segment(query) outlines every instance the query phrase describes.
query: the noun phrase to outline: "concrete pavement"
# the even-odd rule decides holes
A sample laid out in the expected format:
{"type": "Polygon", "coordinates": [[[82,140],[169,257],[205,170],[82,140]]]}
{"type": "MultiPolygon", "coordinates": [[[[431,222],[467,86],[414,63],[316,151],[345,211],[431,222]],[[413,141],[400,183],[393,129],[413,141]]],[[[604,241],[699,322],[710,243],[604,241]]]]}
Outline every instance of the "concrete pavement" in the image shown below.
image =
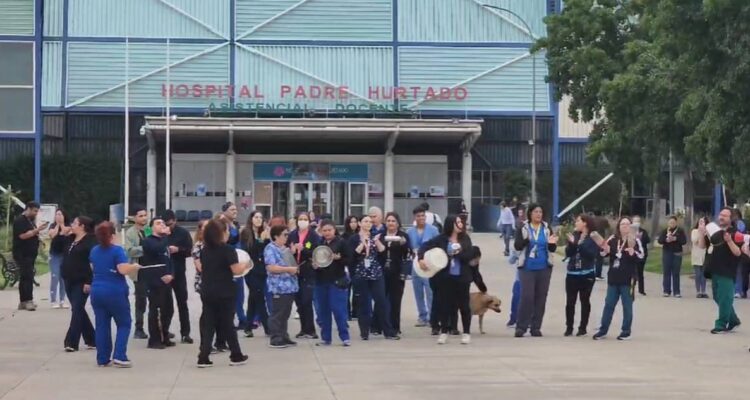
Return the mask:
{"type": "MultiPolygon", "coordinates": [[[[35,312],[17,312],[17,290],[0,291],[0,398],[9,400],[62,399],[204,399],[209,398],[326,399],[366,400],[371,399],[483,399],[514,398],[539,399],[728,399],[748,396],[750,326],[742,326],[735,334],[709,335],[717,310],[712,300],[696,299],[692,279],[683,279],[683,299],[660,297],[660,275],[647,275],[647,297],[636,298],[632,341],[616,342],[621,316],[618,308],[608,339],[596,342],[587,338],[564,338],[564,271],[558,260],[548,300],[542,338],[512,338],[513,330],[505,328],[514,273],[502,256],[502,245],[496,235],[478,234],[473,237],[483,249],[482,273],[491,292],[503,300],[503,314],[488,314],[485,320],[486,335],[479,335],[475,318],[471,345],[463,346],[455,336],[445,346],[437,346],[426,328],[415,328],[416,312],[411,285],[407,283],[403,311],[403,340],[395,342],[372,336],[369,342],[360,341],[356,322],[350,323],[354,346],[315,347],[313,341],[300,341],[298,348],[278,350],[268,348],[266,337],[240,338],[242,350],[251,356],[246,366],[228,367],[228,355],[214,355],[215,368],[202,370],[195,367],[199,336],[197,326],[201,300],[191,290],[190,299],[194,345],[182,345],[166,350],[146,350],[146,341],[130,339],[129,356],[135,364],[133,369],[96,368],[94,351],[63,353],[62,342],[70,316],[69,310],[51,309],[47,302],[48,275],[39,278],[43,288],[34,288],[39,310],[35,312]]],[[[591,335],[600,321],[606,284],[597,281],[592,299],[591,335]]],[[[750,300],[736,301],[737,314],[750,325],[750,300]]],[[[171,331],[179,333],[179,322],[175,315],[171,331]]],[[[289,332],[297,333],[298,322],[292,319],[289,332]]]]}

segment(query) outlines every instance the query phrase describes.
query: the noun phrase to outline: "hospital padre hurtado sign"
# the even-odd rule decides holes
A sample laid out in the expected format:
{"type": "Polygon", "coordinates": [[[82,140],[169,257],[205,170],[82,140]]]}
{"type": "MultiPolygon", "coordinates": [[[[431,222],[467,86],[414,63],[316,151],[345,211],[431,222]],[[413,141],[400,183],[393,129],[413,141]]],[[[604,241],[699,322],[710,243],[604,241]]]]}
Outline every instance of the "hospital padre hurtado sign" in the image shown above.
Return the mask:
{"type": "Polygon", "coordinates": [[[336,101],[330,109],[335,112],[348,111],[383,111],[388,112],[409,111],[409,103],[429,101],[465,101],[470,94],[465,87],[401,86],[392,87],[386,86],[369,86],[366,93],[357,93],[344,86],[314,85],[280,85],[275,93],[266,93],[257,85],[244,85],[238,86],[219,84],[177,83],[161,86],[161,96],[176,99],[206,99],[210,101],[209,110],[222,111],[282,111],[302,112],[321,108],[310,103],[317,100],[336,101]],[[402,101],[397,108],[394,104],[393,100],[402,101]],[[361,100],[360,104],[351,103],[352,100],[361,100]]]}

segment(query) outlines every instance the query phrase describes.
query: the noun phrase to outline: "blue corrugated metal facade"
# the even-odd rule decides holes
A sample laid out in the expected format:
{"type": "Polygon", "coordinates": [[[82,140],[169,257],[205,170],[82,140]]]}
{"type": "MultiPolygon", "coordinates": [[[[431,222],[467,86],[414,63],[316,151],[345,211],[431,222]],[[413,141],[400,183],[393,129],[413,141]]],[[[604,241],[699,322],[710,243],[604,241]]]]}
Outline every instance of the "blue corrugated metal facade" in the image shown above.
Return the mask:
{"type": "MultiPolygon", "coordinates": [[[[29,35],[29,40],[39,40],[40,84],[37,90],[41,105],[39,137],[44,133],[45,153],[102,151],[113,154],[123,149],[112,144],[122,136],[125,82],[129,82],[129,101],[134,120],[148,114],[162,114],[168,93],[167,70],[173,88],[171,106],[178,115],[202,115],[206,109],[221,104],[237,107],[243,103],[301,105],[309,109],[334,111],[348,105],[381,107],[423,117],[476,117],[485,119],[484,133],[476,147],[475,169],[526,168],[530,162],[531,110],[538,112],[537,159],[541,169],[553,171],[561,159],[556,152],[556,106],[552,107],[551,88],[543,81],[547,71],[543,53],[536,55],[536,79],[528,49],[535,38],[545,35],[544,16],[556,11],[556,1],[540,0],[22,0],[0,1],[0,35],[29,35]],[[218,87],[248,88],[250,96],[209,95],[208,87],[218,87]],[[512,10],[529,22],[531,33],[513,15],[481,7],[485,2],[512,10]],[[316,89],[336,88],[334,99],[315,95],[316,89]],[[532,102],[532,83],[536,83],[536,103],[532,102]],[[125,59],[129,59],[129,72],[126,77],[125,59]]],[[[0,159],[16,153],[18,143],[0,138],[0,159]]],[[[265,115],[284,115],[280,108],[266,110],[265,115]]],[[[564,156],[563,161],[579,158],[564,156]]]]}

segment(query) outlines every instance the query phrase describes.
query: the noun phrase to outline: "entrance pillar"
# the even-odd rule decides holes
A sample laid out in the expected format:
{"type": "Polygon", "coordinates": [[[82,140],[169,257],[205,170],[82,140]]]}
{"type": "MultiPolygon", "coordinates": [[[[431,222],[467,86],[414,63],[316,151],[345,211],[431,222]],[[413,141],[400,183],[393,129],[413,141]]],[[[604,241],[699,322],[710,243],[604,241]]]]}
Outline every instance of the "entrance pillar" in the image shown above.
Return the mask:
{"type": "Polygon", "coordinates": [[[235,173],[236,169],[236,163],[235,161],[236,157],[234,152],[235,151],[231,150],[226,153],[226,187],[225,194],[227,202],[236,202],[235,184],[236,185],[235,173]]]}
{"type": "Polygon", "coordinates": [[[384,213],[390,212],[394,210],[394,153],[390,150],[385,153],[384,168],[384,213]]]}
{"type": "Polygon", "coordinates": [[[155,148],[150,148],[147,152],[147,191],[146,206],[149,216],[152,211],[156,212],[157,200],[157,154],[155,148]]]}

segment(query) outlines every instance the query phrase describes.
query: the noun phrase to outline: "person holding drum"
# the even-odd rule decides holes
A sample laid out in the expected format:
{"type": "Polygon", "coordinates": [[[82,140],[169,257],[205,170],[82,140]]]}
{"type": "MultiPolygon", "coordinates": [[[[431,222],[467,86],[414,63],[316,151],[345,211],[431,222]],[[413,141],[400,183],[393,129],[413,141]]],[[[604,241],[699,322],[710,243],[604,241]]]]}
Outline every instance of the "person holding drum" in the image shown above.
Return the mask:
{"type": "Polygon", "coordinates": [[[385,242],[386,250],[384,254],[383,261],[385,276],[385,290],[390,306],[390,313],[391,323],[395,331],[400,334],[401,306],[404,290],[406,278],[410,275],[412,266],[411,261],[410,243],[407,234],[401,230],[401,223],[400,218],[396,212],[389,212],[386,216],[386,229],[385,242]]]}
{"type": "Polygon", "coordinates": [[[453,316],[460,311],[463,327],[462,344],[469,344],[471,340],[470,333],[471,318],[470,299],[470,286],[474,279],[474,271],[471,264],[475,257],[472,242],[465,230],[464,220],[455,215],[446,216],[443,232],[423,245],[418,252],[419,267],[424,270],[434,263],[429,252],[445,251],[439,265],[432,266],[441,269],[430,279],[434,281],[433,287],[434,305],[437,309],[437,315],[441,331],[437,343],[446,344],[451,328],[453,316]]]}
{"type": "Polygon", "coordinates": [[[205,368],[213,365],[209,358],[215,333],[220,331],[230,350],[230,365],[234,366],[245,364],[249,357],[242,353],[233,324],[237,292],[234,282],[235,277],[246,273],[251,267],[250,261],[241,262],[238,257],[238,251],[232,246],[227,244],[230,235],[227,223],[219,219],[212,219],[203,228],[204,246],[200,252],[201,280],[201,298],[203,305],[200,321],[200,331],[201,335],[200,352],[198,356],[198,368],[205,368]]]}
{"type": "Polygon", "coordinates": [[[311,258],[313,250],[320,244],[320,238],[315,231],[310,225],[310,219],[307,213],[303,212],[297,215],[297,229],[289,233],[288,239],[286,244],[291,250],[299,267],[298,280],[299,278],[299,290],[296,295],[295,302],[300,318],[301,329],[295,338],[314,339],[318,339],[315,327],[313,309],[313,296],[315,281],[315,274],[311,264],[311,258]]]}
{"type": "Polygon", "coordinates": [[[351,257],[350,250],[344,240],[337,235],[335,224],[330,220],[323,220],[320,224],[320,230],[323,236],[321,245],[313,251],[312,260],[312,266],[315,271],[315,283],[314,296],[317,316],[321,332],[321,341],[317,344],[324,347],[332,344],[332,315],[336,322],[339,338],[345,347],[351,345],[350,336],[348,328],[348,313],[347,309],[349,281],[346,275],[346,268],[351,257]]]}
{"type": "Polygon", "coordinates": [[[386,250],[380,235],[371,236],[372,224],[371,216],[363,216],[360,220],[360,228],[359,235],[353,237],[350,245],[354,250],[355,265],[354,284],[360,294],[358,316],[361,340],[368,340],[371,329],[371,317],[373,310],[372,305],[373,299],[375,304],[375,312],[379,321],[382,321],[382,328],[386,339],[399,340],[400,338],[390,323],[390,314],[388,302],[385,292],[384,270],[381,263],[382,255],[386,250]]]}

